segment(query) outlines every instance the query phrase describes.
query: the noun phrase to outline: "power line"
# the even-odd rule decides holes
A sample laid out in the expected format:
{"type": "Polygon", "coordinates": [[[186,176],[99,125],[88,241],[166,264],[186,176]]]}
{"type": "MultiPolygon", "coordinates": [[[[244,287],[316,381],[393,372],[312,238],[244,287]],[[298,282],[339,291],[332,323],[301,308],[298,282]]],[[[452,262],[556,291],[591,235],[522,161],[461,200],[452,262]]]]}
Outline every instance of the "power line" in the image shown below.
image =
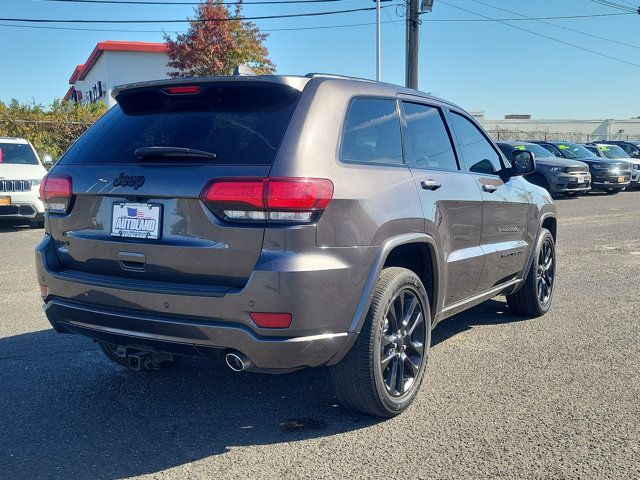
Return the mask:
{"type": "Polygon", "coordinates": [[[541,23],[565,30],[581,34],[587,36],[599,39],[613,43],[637,49],[640,49],[640,46],[623,42],[622,42],[605,37],[593,34],[576,29],[560,25],[555,24],[545,20],[532,18],[520,13],[489,4],[479,0],[470,0],[476,3],[490,7],[498,10],[516,15],[519,15],[524,18],[537,21],[541,23]]]}
{"type": "Polygon", "coordinates": [[[635,63],[593,50],[561,40],[556,38],[514,25],[509,24],[505,21],[498,19],[492,19],[492,18],[449,3],[443,0],[438,0],[439,2],[448,6],[477,16],[495,21],[509,27],[559,43],[584,51],[606,58],[630,65],[640,67],[640,64],[635,63]]]}
{"type": "MultiPolygon", "coordinates": [[[[546,20],[556,20],[579,19],[596,17],[623,16],[632,14],[630,13],[611,13],[609,14],[575,15],[571,16],[532,17],[522,18],[508,18],[496,19],[490,18],[468,19],[430,19],[426,21],[430,22],[473,23],[515,21],[546,20]]],[[[2,23],[0,27],[8,27],[75,31],[117,32],[132,33],[162,33],[166,30],[114,29],[82,28],[80,27],[56,27],[29,25],[8,24],[2,23]]],[[[375,22],[368,22],[339,25],[333,25],[302,27],[267,29],[260,29],[266,32],[310,30],[314,30],[340,28],[375,25],[375,22]]],[[[33,20],[21,19],[6,19],[2,21],[12,21],[29,22],[33,20]]],[[[399,21],[385,21],[381,23],[396,23],[399,21]]],[[[171,33],[184,33],[184,31],[171,31],[171,33]]],[[[66,23],[66,20],[61,20],[60,23],[66,23]]],[[[54,19],[49,22],[56,22],[54,19]]],[[[110,23],[106,21],[103,23],[110,23]]]]}
{"type": "Polygon", "coordinates": [[[594,3],[600,4],[612,8],[632,13],[636,13],[640,14],[640,7],[632,7],[624,5],[607,0],[590,0],[594,3]]]}
{"type": "MultiPolygon", "coordinates": [[[[71,31],[107,32],[134,33],[186,33],[186,31],[145,30],[137,29],[106,29],[94,28],[72,27],[59,27],[51,26],[29,25],[10,24],[0,23],[0,27],[10,27],[30,29],[56,30],[71,31]]],[[[264,29],[259,29],[263,32],[300,31],[340,28],[346,28],[375,25],[375,22],[367,22],[363,23],[357,23],[338,25],[315,26],[286,28],[264,29]]],[[[397,23],[398,21],[390,20],[388,21],[382,21],[383,24],[397,23]]]]}
{"type": "MultiPolygon", "coordinates": [[[[111,4],[134,5],[166,5],[170,6],[181,5],[190,6],[197,5],[201,5],[202,1],[198,2],[188,1],[189,2],[170,1],[136,0],[48,0],[36,0],[42,2],[73,3],[98,4],[111,4]]],[[[225,1],[219,2],[223,5],[237,5],[241,3],[244,5],[254,5],[287,4],[324,3],[344,2],[349,0],[273,0],[255,1],[249,0],[240,2],[238,0],[234,1],[225,1]]]]}
{"type": "MultiPolygon", "coordinates": [[[[110,23],[119,24],[139,24],[162,23],[208,23],[230,21],[262,20],[271,19],[324,16],[340,14],[375,10],[375,7],[368,7],[320,12],[298,13],[292,14],[270,15],[247,17],[234,17],[203,19],[174,19],[152,20],[145,19],[131,20],[99,20],[77,19],[36,19],[14,18],[0,18],[0,21],[8,21],[26,23],[61,23],[106,24],[110,23]]],[[[379,8],[388,8],[396,5],[384,5],[379,8]]]]}

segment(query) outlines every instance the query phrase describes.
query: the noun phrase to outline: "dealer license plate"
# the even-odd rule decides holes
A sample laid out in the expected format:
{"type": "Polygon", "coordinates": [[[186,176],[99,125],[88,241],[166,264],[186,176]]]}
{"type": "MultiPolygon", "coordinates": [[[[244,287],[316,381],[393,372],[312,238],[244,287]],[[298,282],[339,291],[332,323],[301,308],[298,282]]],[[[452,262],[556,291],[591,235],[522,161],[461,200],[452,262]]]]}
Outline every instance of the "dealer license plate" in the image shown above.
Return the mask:
{"type": "Polygon", "coordinates": [[[160,234],[160,227],[162,206],[157,204],[139,203],[113,203],[111,236],[130,238],[158,239],[160,234]]]}

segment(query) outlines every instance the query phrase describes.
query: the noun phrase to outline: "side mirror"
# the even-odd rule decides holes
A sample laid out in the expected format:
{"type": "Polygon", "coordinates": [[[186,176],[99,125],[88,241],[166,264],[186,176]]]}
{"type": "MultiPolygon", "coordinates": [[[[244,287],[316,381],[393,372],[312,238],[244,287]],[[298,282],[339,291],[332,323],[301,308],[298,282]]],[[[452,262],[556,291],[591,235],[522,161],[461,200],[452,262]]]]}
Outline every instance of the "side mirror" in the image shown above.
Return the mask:
{"type": "Polygon", "coordinates": [[[525,150],[516,150],[512,152],[512,157],[511,161],[512,165],[512,176],[527,175],[533,173],[536,171],[535,157],[533,153],[525,150]]]}
{"type": "Polygon", "coordinates": [[[52,159],[51,155],[44,155],[42,159],[44,165],[52,165],[53,163],[53,157],[52,159]]]}

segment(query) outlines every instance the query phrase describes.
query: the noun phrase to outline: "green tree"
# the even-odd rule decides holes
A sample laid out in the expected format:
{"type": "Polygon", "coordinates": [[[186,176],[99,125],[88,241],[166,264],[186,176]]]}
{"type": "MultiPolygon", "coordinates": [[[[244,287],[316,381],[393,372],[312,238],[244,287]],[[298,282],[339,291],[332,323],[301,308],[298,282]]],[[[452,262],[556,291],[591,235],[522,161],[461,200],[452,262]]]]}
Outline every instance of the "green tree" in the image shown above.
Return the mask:
{"type": "Polygon", "coordinates": [[[0,136],[6,136],[24,138],[32,143],[40,156],[48,154],[55,159],[59,158],[72,142],[76,139],[107,110],[106,104],[100,102],[95,104],[83,105],[55,100],[46,109],[42,104],[32,103],[21,103],[14,99],[7,104],[0,102],[0,136]]]}
{"type": "Polygon", "coordinates": [[[259,74],[269,74],[275,72],[275,66],[268,57],[269,51],[263,44],[268,35],[261,32],[253,22],[236,19],[241,17],[242,1],[236,3],[233,16],[221,0],[207,0],[195,8],[195,18],[190,21],[190,27],[186,33],[177,35],[175,40],[165,33],[169,59],[168,66],[176,70],[168,73],[173,77],[193,77],[230,75],[238,64],[246,64],[259,74]]]}

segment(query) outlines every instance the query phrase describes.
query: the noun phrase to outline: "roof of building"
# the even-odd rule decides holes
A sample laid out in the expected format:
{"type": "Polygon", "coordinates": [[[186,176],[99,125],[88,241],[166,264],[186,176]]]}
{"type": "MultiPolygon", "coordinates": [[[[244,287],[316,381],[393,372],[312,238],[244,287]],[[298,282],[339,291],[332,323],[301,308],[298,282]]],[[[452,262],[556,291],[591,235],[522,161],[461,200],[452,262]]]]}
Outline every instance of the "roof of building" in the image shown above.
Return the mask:
{"type": "Polygon", "coordinates": [[[167,52],[167,47],[165,43],[151,42],[119,41],[104,41],[98,43],[85,63],[77,65],[72,75],[69,80],[69,84],[73,84],[79,80],[83,80],[104,51],[121,51],[140,52],[163,53],[167,52]]]}

